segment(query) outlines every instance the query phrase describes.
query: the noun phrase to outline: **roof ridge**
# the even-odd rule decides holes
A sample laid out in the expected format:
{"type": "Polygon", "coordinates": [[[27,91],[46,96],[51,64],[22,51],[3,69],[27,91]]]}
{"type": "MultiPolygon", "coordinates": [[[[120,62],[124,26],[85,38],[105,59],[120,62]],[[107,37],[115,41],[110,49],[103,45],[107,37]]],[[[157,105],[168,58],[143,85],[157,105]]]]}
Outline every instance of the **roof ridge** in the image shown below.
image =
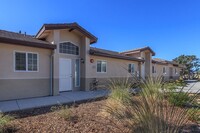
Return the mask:
{"type": "Polygon", "coordinates": [[[64,25],[77,24],[76,22],[71,22],[73,23],[45,23],[42,25],[64,25]]]}
{"type": "MultiPolygon", "coordinates": [[[[25,34],[12,31],[4,30],[0,29],[0,31],[7,32],[20,35],[24,36],[25,34]]],[[[26,34],[26,36],[30,37],[35,38],[34,35],[32,35],[26,34]]]]}

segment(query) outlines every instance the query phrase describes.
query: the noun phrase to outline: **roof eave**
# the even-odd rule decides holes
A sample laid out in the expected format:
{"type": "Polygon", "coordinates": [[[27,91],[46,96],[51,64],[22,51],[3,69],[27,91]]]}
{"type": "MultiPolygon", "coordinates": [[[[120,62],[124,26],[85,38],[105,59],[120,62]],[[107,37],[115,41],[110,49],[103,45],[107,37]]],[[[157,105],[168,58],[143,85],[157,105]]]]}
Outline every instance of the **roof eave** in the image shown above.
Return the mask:
{"type": "Polygon", "coordinates": [[[44,24],[40,29],[36,35],[36,38],[38,38],[42,35],[45,30],[52,30],[67,29],[75,29],[79,30],[79,32],[83,33],[83,34],[89,38],[90,38],[90,44],[93,44],[97,42],[98,38],[93,35],[86,30],[76,23],[70,23],[69,25],[65,24],[67,25],[53,26],[49,26],[44,24]]]}
{"type": "Polygon", "coordinates": [[[90,50],[89,54],[90,52],[90,56],[91,55],[101,56],[106,57],[120,59],[129,60],[133,61],[144,62],[144,60],[143,59],[139,59],[126,57],[114,55],[106,54],[99,52],[93,51],[95,50],[90,50]]]}
{"type": "Polygon", "coordinates": [[[20,40],[13,39],[5,38],[0,37],[0,43],[9,43],[14,45],[18,45],[27,46],[41,48],[49,49],[53,50],[56,49],[56,45],[47,44],[39,43],[32,42],[20,40]]]}
{"type": "Polygon", "coordinates": [[[168,65],[168,63],[157,62],[156,60],[156,62],[152,62],[152,63],[162,65],[168,65]]]}

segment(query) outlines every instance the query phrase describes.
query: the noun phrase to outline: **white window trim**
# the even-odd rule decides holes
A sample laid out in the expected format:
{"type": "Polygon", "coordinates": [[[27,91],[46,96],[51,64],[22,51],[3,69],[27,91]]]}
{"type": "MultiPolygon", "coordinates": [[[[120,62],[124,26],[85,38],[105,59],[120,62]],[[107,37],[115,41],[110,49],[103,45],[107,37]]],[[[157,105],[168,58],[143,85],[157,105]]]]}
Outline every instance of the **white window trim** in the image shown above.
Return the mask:
{"type": "MultiPolygon", "coordinates": [[[[79,85],[78,86],[76,85],[76,77],[75,77],[75,87],[80,87],[80,73],[82,73],[80,72],[80,65],[81,65],[80,59],[75,59],[75,63],[76,63],[76,60],[79,60],[79,68],[78,69],[79,69],[79,85]]],[[[76,70],[75,70],[76,73],[76,70]]],[[[77,65],[75,64],[75,65],[77,65]]],[[[75,75],[76,76],[76,75],[75,75]]]]}
{"type": "MultiPolygon", "coordinates": [[[[131,74],[135,74],[135,63],[129,63],[128,66],[129,67],[129,65],[131,64],[131,65],[134,65],[134,71],[133,72],[129,72],[129,70],[128,71],[129,73],[131,73],[131,74]]],[[[128,68],[128,69],[130,69],[128,68]]]]}
{"type": "Polygon", "coordinates": [[[80,46],[75,43],[71,41],[63,41],[59,42],[58,46],[57,50],[58,48],[58,53],[62,55],[76,56],[80,56],[80,46]],[[75,45],[79,48],[79,54],[77,55],[64,53],[60,53],[60,43],[66,43],[69,42],[75,45]]]}
{"type": "Polygon", "coordinates": [[[96,63],[96,73],[107,73],[107,61],[105,60],[97,60],[96,63]],[[106,63],[106,72],[102,72],[102,68],[101,67],[101,72],[97,72],[97,62],[99,61],[103,62],[102,61],[106,63]]]}
{"type": "Polygon", "coordinates": [[[39,53],[37,52],[32,52],[22,51],[18,51],[14,50],[13,55],[14,62],[13,60],[14,64],[13,62],[13,68],[14,72],[39,72],[39,53]],[[15,64],[16,66],[16,58],[15,54],[18,53],[25,53],[26,55],[26,70],[18,70],[14,69],[16,68],[15,64]],[[37,54],[37,71],[29,71],[28,68],[28,53],[35,54],[37,54]]]}

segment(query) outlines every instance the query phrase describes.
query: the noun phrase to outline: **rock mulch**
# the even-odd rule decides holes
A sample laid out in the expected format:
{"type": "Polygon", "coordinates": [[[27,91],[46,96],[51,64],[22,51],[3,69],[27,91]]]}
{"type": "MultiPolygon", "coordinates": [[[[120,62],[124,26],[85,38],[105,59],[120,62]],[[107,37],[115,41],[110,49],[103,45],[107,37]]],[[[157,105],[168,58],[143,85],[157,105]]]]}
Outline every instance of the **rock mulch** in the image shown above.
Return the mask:
{"type": "MultiPolygon", "coordinates": [[[[96,101],[85,103],[70,107],[72,119],[68,120],[66,120],[59,115],[58,110],[56,110],[52,111],[52,108],[48,107],[29,110],[17,112],[13,112],[12,115],[15,115],[16,119],[13,120],[8,127],[8,132],[23,133],[53,133],[51,132],[60,133],[119,133],[123,132],[120,130],[127,131],[126,127],[124,127],[120,124],[103,118],[98,115],[101,110],[101,109],[105,102],[105,100],[98,100],[100,101],[96,101]]],[[[188,132],[193,131],[195,130],[191,129],[189,125],[185,131],[188,132]]],[[[194,127],[194,125],[191,125],[191,127],[194,127]]]]}

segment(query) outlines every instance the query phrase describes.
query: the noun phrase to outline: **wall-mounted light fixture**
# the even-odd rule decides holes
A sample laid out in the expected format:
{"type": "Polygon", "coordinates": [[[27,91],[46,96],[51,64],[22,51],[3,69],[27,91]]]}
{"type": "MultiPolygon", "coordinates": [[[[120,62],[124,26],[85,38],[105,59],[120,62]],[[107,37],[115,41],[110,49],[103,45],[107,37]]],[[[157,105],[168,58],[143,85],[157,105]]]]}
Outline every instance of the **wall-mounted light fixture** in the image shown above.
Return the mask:
{"type": "Polygon", "coordinates": [[[80,59],[81,63],[85,64],[84,63],[84,59],[82,58],[80,59]]]}
{"type": "Polygon", "coordinates": [[[90,63],[94,63],[94,59],[90,59],[90,63]]]}

